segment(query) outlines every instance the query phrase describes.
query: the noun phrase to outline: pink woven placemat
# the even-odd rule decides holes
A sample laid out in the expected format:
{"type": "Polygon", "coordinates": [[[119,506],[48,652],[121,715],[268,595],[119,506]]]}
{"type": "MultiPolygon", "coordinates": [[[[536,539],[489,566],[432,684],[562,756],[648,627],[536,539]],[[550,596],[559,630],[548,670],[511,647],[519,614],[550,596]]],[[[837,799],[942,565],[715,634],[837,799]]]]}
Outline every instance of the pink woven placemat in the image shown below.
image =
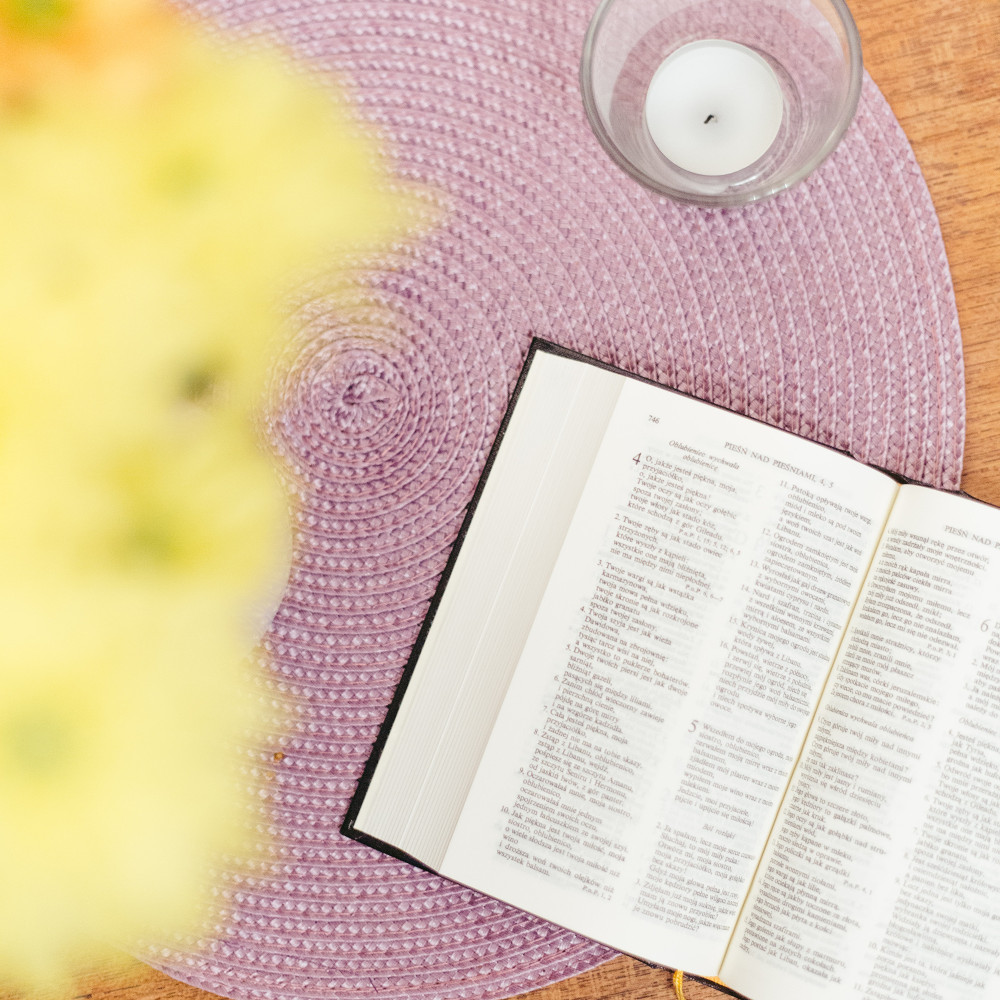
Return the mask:
{"type": "Polygon", "coordinates": [[[274,443],[303,474],[293,572],[285,599],[268,634],[276,690],[294,709],[293,721],[266,751],[251,751],[248,778],[261,793],[260,829],[270,836],[267,861],[250,873],[219,873],[213,938],[152,952],[146,957],[171,975],[227,997],[269,1000],[504,997],[591,968],[612,954],[593,943],[343,839],[338,828],[484,463],[530,338],[534,333],[857,454],[860,458],[939,486],[958,486],[965,424],[961,344],[949,274],[934,210],[906,139],[875,85],[867,79],[857,119],[835,156],[795,191],[745,210],[711,212],[674,205],[647,193],[613,167],[586,126],[577,85],[578,52],[595,1],[563,0],[194,0],[192,6],[223,31],[282,39],[306,62],[348,78],[363,116],[381,134],[402,179],[419,183],[443,210],[440,226],[418,245],[389,252],[367,270],[367,295],[350,310],[318,297],[302,303],[282,416],[273,428],[274,443]]]}

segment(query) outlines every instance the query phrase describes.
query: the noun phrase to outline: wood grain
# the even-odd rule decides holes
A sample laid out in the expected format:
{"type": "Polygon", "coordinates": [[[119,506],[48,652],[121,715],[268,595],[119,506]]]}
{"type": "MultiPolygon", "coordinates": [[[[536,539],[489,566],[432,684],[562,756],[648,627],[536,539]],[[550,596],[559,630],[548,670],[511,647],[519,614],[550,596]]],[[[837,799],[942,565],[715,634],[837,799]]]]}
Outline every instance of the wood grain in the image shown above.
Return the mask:
{"type": "Polygon", "coordinates": [[[967,396],[967,427],[964,488],[973,495],[1000,504],[1000,210],[1000,135],[1000,0],[850,0],[862,36],[866,66],[888,100],[910,140],[929,187],[939,218],[953,277],[965,352],[967,396]]]}
{"type": "MultiPolygon", "coordinates": [[[[951,267],[963,336],[967,385],[967,431],[964,488],[975,496],[1000,505],[1000,0],[849,0],[863,39],[866,66],[906,131],[925,176],[938,214],[951,267]]],[[[670,974],[621,956],[593,971],[530,994],[531,1000],[660,1000],[673,996],[670,974]]],[[[174,981],[140,964],[85,975],[75,986],[44,995],[34,993],[29,1000],[211,1000],[211,994],[174,981]]],[[[717,1000],[719,993],[713,987],[689,982],[684,988],[688,1000],[717,1000]]],[[[14,994],[2,993],[0,1000],[15,1000],[14,994]]]]}

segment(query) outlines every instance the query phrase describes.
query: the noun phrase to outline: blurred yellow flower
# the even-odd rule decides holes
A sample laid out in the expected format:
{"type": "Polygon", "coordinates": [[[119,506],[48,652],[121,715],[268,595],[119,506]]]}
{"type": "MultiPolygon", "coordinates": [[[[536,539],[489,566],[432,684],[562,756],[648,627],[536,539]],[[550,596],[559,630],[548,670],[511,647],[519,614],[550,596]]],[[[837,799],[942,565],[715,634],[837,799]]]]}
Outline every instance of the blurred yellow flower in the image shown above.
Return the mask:
{"type": "Polygon", "coordinates": [[[66,971],[99,941],[125,945],[141,933],[173,933],[194,918],[212,859],[239,848],[248,804],[238,795],[236,748],[260,720],[245,613],[273,570],[288,518],[276,472],[253,433],[251,409],[262,404],[269,360],[275,356],[280,296],[295,276],[391,238],[401,225],[401,199],[384,188],[375,149],[331,95],[269,51],[217,51],[176,14],[151,0],[0,0],[0,582],[0,980],[27,985],[66,971]]]}
{"type": "Polygon", "coordinates": [[[67,971],[69,961],[92,955],[95,946],[127,943],[141,930],[167,931],[186,926],[205,889],[204,877],[212,861],[240,844],[243,803],[234,792],[234,747],[253,721],[248,710],[235,710],[247,681],[240,677],[239,636],[219,628],[221,606],[209,605],[219,618],[213,620],[192,596],[136,594],[110,588],[84,599],[76,592],[57,593],[50,586],[43,594],[3,595],[4,607],[13,613],[0,638],[0,661],[18,666],[4,675],[0,728],[0,838],[3,891],[0,966],[16,982],[32,984],[67,971]]]}

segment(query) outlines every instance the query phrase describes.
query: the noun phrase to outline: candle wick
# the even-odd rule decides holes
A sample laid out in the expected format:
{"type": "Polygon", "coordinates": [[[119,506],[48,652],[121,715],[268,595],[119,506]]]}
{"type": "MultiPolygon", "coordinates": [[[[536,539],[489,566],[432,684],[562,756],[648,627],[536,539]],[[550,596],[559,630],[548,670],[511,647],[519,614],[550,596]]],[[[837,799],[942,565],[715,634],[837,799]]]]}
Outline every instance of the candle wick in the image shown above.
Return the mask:
{"type": "Polygon", "coordinates": [[[709,114],[704,121],[703,124],[707,124],[715,120],[716,116],[713,114],[709,114]]]}

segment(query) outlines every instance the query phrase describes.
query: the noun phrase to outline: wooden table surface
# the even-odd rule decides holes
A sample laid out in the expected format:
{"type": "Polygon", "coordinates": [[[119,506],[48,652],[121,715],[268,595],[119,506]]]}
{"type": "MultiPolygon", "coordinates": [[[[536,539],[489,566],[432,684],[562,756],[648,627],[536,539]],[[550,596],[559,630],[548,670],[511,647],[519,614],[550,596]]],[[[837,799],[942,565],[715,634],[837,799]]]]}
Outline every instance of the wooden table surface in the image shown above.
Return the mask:
{"type": "MultiPolygon", "coordinates": [[[[967,390],[967,437],[963,487],[973,495],[1000,506],[1000,0],[848,0],[862,35],[866,67],[884,94],[910,139],[927,181],[940,220],[953,277],[964,341],[967,390]]],[[[593,971],[531,994],[531,1000],[664,1000],[673,997],[670,973],[621,957],[593,971]]],[[[176,982],[139,964],[115,970],[104,969],[82,978],[75,989],[48,996],[34,995],[28,1000],[212,1000],[211,994],[176,982]]],[[[688,1000],[713,1000],[720,995],[714,988],[688,982],[684,987],[688,1000]]],[[[0,1000],[14,1000],[14,994],[0,992],[0,1000]]]]}

